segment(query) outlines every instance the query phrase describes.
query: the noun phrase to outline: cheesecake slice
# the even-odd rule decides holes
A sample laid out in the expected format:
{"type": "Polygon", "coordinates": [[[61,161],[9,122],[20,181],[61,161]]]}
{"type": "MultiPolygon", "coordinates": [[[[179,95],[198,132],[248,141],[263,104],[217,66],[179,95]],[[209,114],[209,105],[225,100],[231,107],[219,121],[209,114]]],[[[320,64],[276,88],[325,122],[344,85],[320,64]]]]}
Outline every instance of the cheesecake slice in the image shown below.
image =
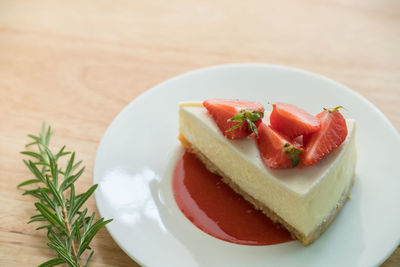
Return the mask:
{"type": "MultiPolygon", "coordinates": [[[[301,168],[283,169],[271,169],[263,163],[255,140],[251,136],[238,140],[230,140],[223,136],[217,125],[201,102],[186,102],[179,105],[179,122],[180,140],[184,147],[196,155],[205,165],[209,170],[221,176],[223,181],[272,220],[280,223],[289,230],[293,237],[299,240],[303,245],[308,245],[317,239],[327,228],[339,212],[348,198],[353,184],[357,155],[355,140],[355,131],[356,125],[354,120],[346,119],[348,134],[344,142],[322,160],[313,166],[301,168]]],[[[268,116],[264,116],[264,122],[268,123],[268,116]]]]}

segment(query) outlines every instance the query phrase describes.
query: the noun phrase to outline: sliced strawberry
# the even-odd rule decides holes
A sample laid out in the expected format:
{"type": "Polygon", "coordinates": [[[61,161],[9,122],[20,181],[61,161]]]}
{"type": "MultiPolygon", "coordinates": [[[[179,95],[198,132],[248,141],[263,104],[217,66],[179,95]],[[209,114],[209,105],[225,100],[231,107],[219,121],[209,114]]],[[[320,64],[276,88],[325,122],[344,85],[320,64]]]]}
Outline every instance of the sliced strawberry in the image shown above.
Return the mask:
{"type": "Polygon", "coordinates": [[[257,134],[257,126],[260,124],[264,114],[264,106],[256,102],[241,101],[235,100],[209,99],[203,102],[203,106],[207,109],[217,124],[223,135],[230,139],[240,139],[249,135],[253,132],[257,134]]]}
{"type": "Polygon", "coordinates": [[[320,127],[320,123],[318,119],[302,109],[296,106],[286,103],[276,102],[278,103],[273,104],[273,110],[270,116],[270,123],[273,128],[283,134],[290,138],[294,138],[301,135],[308,134],[318,131],[320,127]]]}
{"type": "Polygon", "coordinates": [[[269,126],[263,123],[261,123],[258,128],[259,134],[257,141],[258,148],[260,152],[261,157],[264,162],[268,167],[273,168],[282,169],[295,167],[299,164],[300,160],[300,156],[304,150],[302,148],[295,145],[287,138],[280,134],[269,126]]]}
{"type": "Polygon", "coordinates": [[[308,166],[316,163],[340,145],[346,139],[347,133],[347,127],[345,119],[342,115],[338,110],[343,107],[340,106],[332,109],[324,109],[324,111],[320,113],[316,116],[321,122],[321,127],[319,131],[312,134],[303,138],[303,143],[305,147],[304,153],[301,158],[304,165],[308,166]]]}
{"type": "Polygon", "coordinates": [[[309,141],[313,135],[314,133],[310,134],[307,134],[302,136],[302,143],[303,147],[306,147],[309,142],[309,141]]]}

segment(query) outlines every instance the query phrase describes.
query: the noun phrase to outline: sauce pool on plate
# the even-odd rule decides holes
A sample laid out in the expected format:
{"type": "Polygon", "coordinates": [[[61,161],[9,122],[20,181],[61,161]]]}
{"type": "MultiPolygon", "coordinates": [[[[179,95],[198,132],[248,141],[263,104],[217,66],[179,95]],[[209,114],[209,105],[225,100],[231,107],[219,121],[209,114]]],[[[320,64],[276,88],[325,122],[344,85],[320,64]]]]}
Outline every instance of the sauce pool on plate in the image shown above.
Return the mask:
{"type": "Polygon", "coordinates": [[[247,245],[269,245],[283,243],[293,240],[288,231],[281,226],[275,224],[261,212],[257,210],[240,195],[235,192],[227,185],[221,181],[221,177],[208,171],[204,165],[197,159],[195,155],[185,151],[184,153],[178,160],[175,167],[173,177],[173,188],[174,196],[178,206],[186,217],[196,226],[203,231],[217,238],[233,243],[247,245]]]}

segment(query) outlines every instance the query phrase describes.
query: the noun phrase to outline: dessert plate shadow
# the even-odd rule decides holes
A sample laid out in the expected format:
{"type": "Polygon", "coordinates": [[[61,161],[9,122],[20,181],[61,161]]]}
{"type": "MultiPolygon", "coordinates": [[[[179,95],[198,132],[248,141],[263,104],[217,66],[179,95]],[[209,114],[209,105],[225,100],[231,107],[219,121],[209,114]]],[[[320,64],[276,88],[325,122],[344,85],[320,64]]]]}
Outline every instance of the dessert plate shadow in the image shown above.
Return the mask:
{"type": "Polygon", "coordinates": [[[114,218],[113,222],[107,225],[107,229],[120,247],[138,263],[148,266],[374,266],[383,262],[400,243],[400,214],[398,209],[400,181],[397,164],[400,136],[385,116],[367,100],[342,84],[317,74],[283,66],[260,64],[234,64],[206,68],[190,72],[168,80],[150,89],[130,103],[114,120],[105,133],[98,148],[94,166],[93,183],[100,184],[95,196],[100,215],[106,218],[114,218]],[[215,238],[199,230],[181,213],[174,200],[171,183],[173,170],[176,161],[183,151],[178,140],[178,103],[184,101],[200,101],[208,98],[218,98],[248,100],[261,102],[268,110],[272,109],[269,104],[278,101],[291,103],[299,106],[313,114],[317,114],[324,107],[344,106],[342,113],[345,117],[357,119],[357,135],[358,159],[355,182],[351,198],[326,232],[312,245],[305,247],[296,241],[270,246],[248,246],[229,243],[215,238]]]}

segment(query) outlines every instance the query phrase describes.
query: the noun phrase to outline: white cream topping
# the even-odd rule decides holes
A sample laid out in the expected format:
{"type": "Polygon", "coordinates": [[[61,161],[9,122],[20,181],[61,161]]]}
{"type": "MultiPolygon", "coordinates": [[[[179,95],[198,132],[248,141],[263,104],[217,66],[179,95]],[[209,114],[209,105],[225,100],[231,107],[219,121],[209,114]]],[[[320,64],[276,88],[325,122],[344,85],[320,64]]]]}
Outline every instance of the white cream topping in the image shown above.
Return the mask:
{"type": "MultiPolygon", "coordinates": [[[[332,164],[341,153],[348,139],[338,148],[336,149],[321,161],[319,163],[309,167],[304,168],[282,169],[273,169],[265,166],[260,156],[258,148],[255,141],[252,137],[240,140],[229,140],[223,136],[215,122],[204,107],[203,109],[201,104],[199,105],[184,106],[183,110],[202,122],[214,136],[216,138],[230,146],[245,157],[250,164],[264,172],[265,172],[272,178],[276,179],[276,181],[294,192],[301,194],[306,194],[321,177],[326,172],[328,168],[334,168],[335,164],[332,164]]],[[[348,132],[351,133],[354,126],[354,120],[347,120],[348,132]]],[[[264,121],[266,122],[268,116],[265,116],[264,121]]],[[[195,104],[199,102],[192,102],[195,104]]]]}

